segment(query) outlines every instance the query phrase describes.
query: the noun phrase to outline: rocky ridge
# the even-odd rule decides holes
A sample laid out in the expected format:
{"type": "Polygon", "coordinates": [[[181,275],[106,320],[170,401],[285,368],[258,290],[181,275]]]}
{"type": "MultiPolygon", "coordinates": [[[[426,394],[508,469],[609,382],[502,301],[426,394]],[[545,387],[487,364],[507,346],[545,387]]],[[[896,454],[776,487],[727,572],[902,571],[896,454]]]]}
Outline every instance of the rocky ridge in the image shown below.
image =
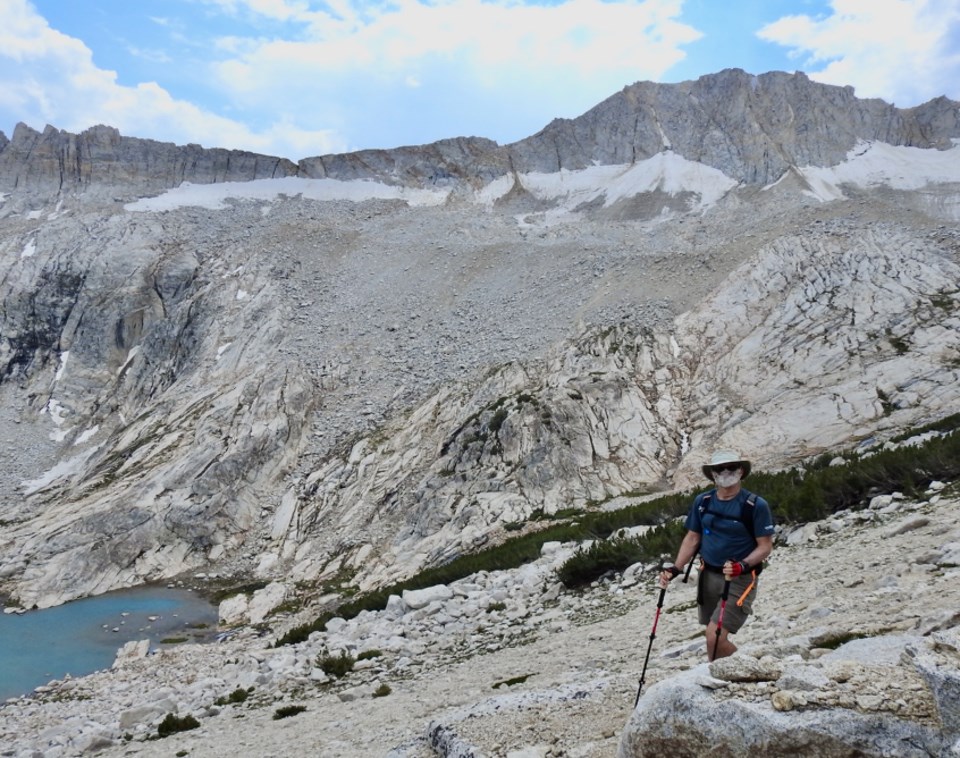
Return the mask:
{"type": "Polygon", "coordinates": [[[49,126],[40,133],[20,123],[10,141],[0,132],[0,189],[55,194],[121,186],[126,192],[148,193],[188,182],[209,183],[296,175],[308,178],[370,179],[416,187],[448,187],[463,195],[505,176],[515,179],[517,195],[522,194],[521,174],[573,171],[596,165],[631,165],[667,151],[721,171],[738,182],[759,187],[776,181],[796,166],[833,166],[861,141],[944,150],[960,137],[960,119],[956,102],[940,97],[908,110],[881,101],[856,99],[853,88],[812,83],[803,73],[770,72],[756,76],[735,68],[677,84],[635,82],[575,119],[557,119],[536,134],[506,146],[478,137],[446,139],[427,145],[303,158],[297,165],[284,159],[243,152],[175,145],[121,136],[114,128],[99,126],[75,136],[49,126]]]}
{"type": "MultiPolygon", "coordinates": [[[[54,683],[1,707],[3,755],[165,755],[185,751],[194,756],[238,754],[277,755],[306,750],[332,756],[498,756],[511,757],[697,755],[706,741],[722,756],[789,742],[801,755],[953,755],[960,747],[958,609],[960,525],[956,488],[936,483],[916,502],[895,494],[875,497],[866,510],[841,512],[800,529],[781,529],[753,617],[741,633],[736,657],[704,664],[703,641],[692,608],[692,589],[677,582],[667,593],[640,704],[632,709],[657,595],[652,567],[637,565],[579,592],[566,591],[553,573],[577,545],[545,544],[541,559],[515,571],[478,574],[451,584],[394,596],[384,611],[333,621],[303,644],[275,648],[247,627],[222,644],[184,646],[147,655],[132,644],[110,671],[54,683]],[[158,724],[168,713],[198,718],[199,728],[150,742],[158,724]],[[343,652],[358,660],[341,679],[323,672],[320,659],[343,652]],[[276,721],[274,714],[286,705],[305,709],[300,715],[276,721]],[[727,717],[733,708],[751,728],[742,729],[727,717]],[[227,698],[238,689],[249,691],[245,700],[227,698]]],[[[266,623],[275,631],[295,620],[274,615],[266,623]]]]}

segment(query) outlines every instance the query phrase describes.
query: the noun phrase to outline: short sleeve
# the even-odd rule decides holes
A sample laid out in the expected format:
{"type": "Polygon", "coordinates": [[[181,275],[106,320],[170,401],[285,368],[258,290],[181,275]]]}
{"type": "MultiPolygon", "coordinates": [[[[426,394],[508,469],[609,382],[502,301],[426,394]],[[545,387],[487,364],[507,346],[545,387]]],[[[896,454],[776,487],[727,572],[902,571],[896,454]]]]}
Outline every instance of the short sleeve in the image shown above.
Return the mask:
{"type": "Polygon", "coordinates": [[[702,533],[702,525],[700,507],[703,499],[706,493],[701,493],[694,500],[689,509],[685,523],[685,528],[689,531],[697,533],[702,533]]]}

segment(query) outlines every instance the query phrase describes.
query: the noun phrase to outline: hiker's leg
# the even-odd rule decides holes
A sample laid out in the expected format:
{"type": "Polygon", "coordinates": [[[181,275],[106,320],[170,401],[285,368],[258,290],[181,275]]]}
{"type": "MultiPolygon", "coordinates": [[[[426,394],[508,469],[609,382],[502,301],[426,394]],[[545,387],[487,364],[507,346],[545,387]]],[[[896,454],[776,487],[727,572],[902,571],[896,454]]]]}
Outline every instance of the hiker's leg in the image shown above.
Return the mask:
{"type": "Polygon", "coordinates": [[[717,629],[716,622],[711,621],[706,628],[705,635],[706,639],[708,660],[710,661],[729,656],[736,652],[738,648],[728,639],[728,629],[720,629],[719,641],[717,637],[717,629]]]}

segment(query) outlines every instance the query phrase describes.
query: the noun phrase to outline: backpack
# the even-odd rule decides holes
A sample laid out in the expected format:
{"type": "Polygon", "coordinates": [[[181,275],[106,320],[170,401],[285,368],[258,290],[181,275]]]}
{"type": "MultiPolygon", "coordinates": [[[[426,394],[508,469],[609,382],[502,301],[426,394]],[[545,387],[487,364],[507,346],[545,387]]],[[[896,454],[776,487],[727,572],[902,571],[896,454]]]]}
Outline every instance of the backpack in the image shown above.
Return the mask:
{"type": "MultiPolygon", "coordinates": [[[[756,546],[757,543],[755,535],[755,520],[757,495],[751,492],[746,499],[741,505],[739,519],[756,546]]],[[[704,494],[699,505],[699,512],[702,520],[703,515],[708,514],[720,517],[725,517],[724,515],[709,509],[709,503],[713,494],[713,490],[704,494]]]]}

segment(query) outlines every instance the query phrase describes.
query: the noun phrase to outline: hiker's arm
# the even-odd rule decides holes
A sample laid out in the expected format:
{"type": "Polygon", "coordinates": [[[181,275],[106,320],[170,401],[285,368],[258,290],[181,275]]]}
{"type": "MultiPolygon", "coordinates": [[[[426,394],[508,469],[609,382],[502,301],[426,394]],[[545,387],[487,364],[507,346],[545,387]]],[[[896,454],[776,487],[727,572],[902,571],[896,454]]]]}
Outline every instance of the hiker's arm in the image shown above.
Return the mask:
{"type": "Polygon", "coordinates": [[[764,536],[756,537],[757,545],[754,550],[739,562],[734,562],[729,560],[725,562],[723,569],[725,576],[728,580],[743,573],[755,568],[763,563],[772,551],[773,545],[773,537],[764,536]]]}
{"type": "Polygon", "coordinates": [[[760,565],[768,558],[772,551],[773,547],[773,536],[761,536],[756,538],[757,544],[756,548],[742,561],[753,567],[760,565]]]}
{"type": "Polygon", "coordinates": [[[698,532],[688,531],[681,543],[676,557],[675,564],[678,568],[683,569],[689,561],[693,560],[699,547],[701,536],[698,532]]]}

